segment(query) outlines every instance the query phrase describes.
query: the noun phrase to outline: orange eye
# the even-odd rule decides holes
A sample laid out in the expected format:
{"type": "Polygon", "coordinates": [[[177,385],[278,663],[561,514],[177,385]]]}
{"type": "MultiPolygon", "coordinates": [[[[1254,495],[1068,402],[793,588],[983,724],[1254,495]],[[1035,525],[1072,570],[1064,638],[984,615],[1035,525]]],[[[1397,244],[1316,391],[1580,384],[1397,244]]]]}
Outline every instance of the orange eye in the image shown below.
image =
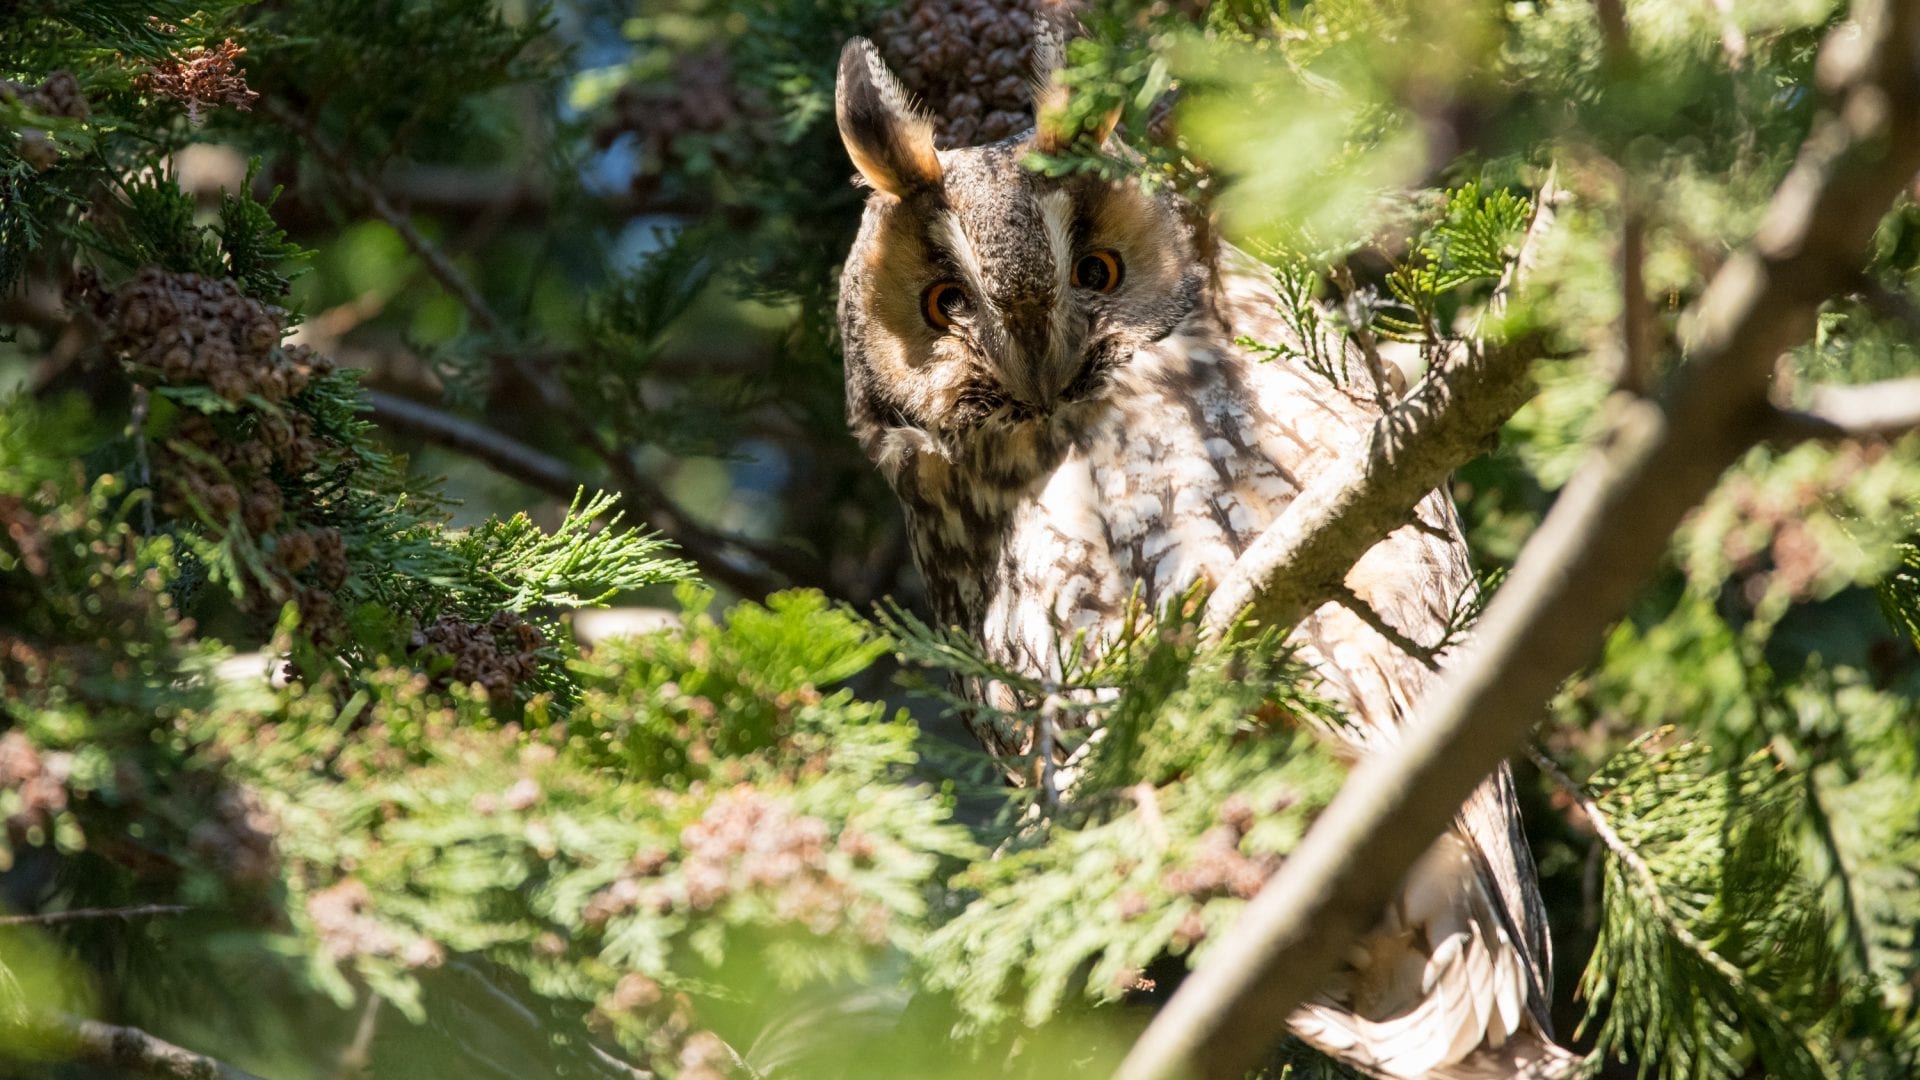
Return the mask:
{"type": "Polygon", "coordinates": [[[1116,252],[1105,250],[1090,253],[1079,260],[1073,269],[1072,282],[1074,286],[1093,290],[1103,293],[1111,293],[1121,283],[1123,270],[1116,252]]]}
{"type": "Polygon", "coordinates": [[[942,330],[950,328],[957,319],[965,314],[970,305],[970,301],[964,289],[957,282],[943,281],[929,286],[922,295],[922,315],[930,326],[942,330]]]}

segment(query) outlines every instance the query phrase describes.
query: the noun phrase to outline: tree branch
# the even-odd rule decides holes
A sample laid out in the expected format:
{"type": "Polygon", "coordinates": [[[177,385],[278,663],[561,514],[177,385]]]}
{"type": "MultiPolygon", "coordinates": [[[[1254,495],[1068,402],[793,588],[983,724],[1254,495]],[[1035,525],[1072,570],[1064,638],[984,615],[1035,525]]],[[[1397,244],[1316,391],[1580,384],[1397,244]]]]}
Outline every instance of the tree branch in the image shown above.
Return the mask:
{"type": "MultiPolygon", "coordinates": [[[[1223,634],[1242,614],[1269,625],[1289,625],[1338,595],[1353,564],[1388,533],[1405,524],[1419,524],[1413,508],[1456,468],[1482,453],[1485,443],[1533,393],[1528,368],[1538,352],[1537,341],[1527,338],[1466,352],[1452,363],[1438,364],[1374,425],[1363,444],[1309,484],[1248,549],[1210,595],[1204,625],[1208,633],[1223,634]]],[[[1536,196],[1532,217],[1514,258],[1488,305],[1487,317],[1504,317],[1512,290],[1537,256],[1536,238],[1550,227],[1561,193],[1551,170],[1536,196]]]]}
{"type": "MultiPolygon", "coordinates": [[[[636,513],[700,564],[706,575],[747,596],[759,596],[789,585],[809,585],[832,591],[830,578],[817,563],[794,552],[726,537],[694,521],[636,467],[630,454],[605,439],[588,416],[547,372],[541,371],[515,353],[503,352],[499,356],[537,391],[548,411],[564,422],[577,440],[605,463],[636,513]]],[[[435,280],[461,304],[476,327],[489,336],[502,335],[506,325],[467,278],[369,178],[300,113],[276,101],[268,101],[267,110],[301,137],[327,167],[337,174],[376,216],[392,228],[435,280]]],[[[462,452],[495,451],[510,440],[495,434],[476,440],[466,438],[489,430],[474,424],[463,429],[442,422],[428,427],[417,410],[410,415],[416,432],[463,439],[462,452]]],[[[534,450],[513,456],[518,465],[535,466],[534,450]]],[[[497,465],[495,458],[476,454],[481,459],[497,465]]],[[[551,480],[544,469],[537,474],[551,480]]]]}
{"type": "Polygon", "coordinates": [[[1409,520],[1414,506],[1461,465],[1482,453],[1485,442],[1533,393],[1527,369],[1540,350],[1531,338],[1478,349],[1431,373],[1371,428],[1363,445],[1316,476],[1246,551],[1214,590],[1207,604],[1206,629],[1215,634],[1224,632],[1244,610],[1265,625],[1290,625],[1337,594],[1348,571],[1366,551],[1409,520]]]}
{"type": "Polygon", "coordinates": [[[112,908],[82,908],[36,913],[0,916],[0,926],[27,925],[49,925],[73,921],[114,918],[129,919],[148,916],[181,914],[190,910],[186,905],[149,904],[112,908]]]}
{"type": "MultiPolygon", "coordinates": [[[[600,488],[596,481],[577,472],[568,462],[522,443],[489,426],[386,391],[368,390],[363,392],[371,415],[385,427],[475,458],[502,473],[563,501],[570,501],[579,490],[600,488]]],[[[647,523],[694,558],[707,576],[746,596],[760,596],[789,584],[814,584],[813,580],[795,578],[772,569],[765,549],[750,541],[711,530],[680,515],[677,510],[663,509],[664,497],[635,470],[621,486],[621,492],[647,510],[647,523]],[[632,494],[636,488],[644,493],[638,498],[632,494]]]]}
{"type": "Polygon", "coordinates": [[[1858,385],[1821,386],[1815,389],[1813,402],[1804,410],[1778,408],[1771,418],[1770,440],[1778,442],[1892,437],[1920,428],[1920,376],[1858,385]]]}
{"type": "Polygon", "coordinates": [[[1562,494],[1484,614],[1474,642],[1397,746],[1363,762],[1291,856],[1136,1044],[1117,1074],[1126,1080],[1180,1076],[1237,1078],[1261,1059],[1287,1015],[1322,983],[1357,936],[1373,924],[1412,866],[1485,776],[1521,745],[1564,678],[1587,663],[1666,553],[1672,531],[1732,463],[1770,430],[1769,375],[1778,356],[1812,333],[1820,303],[1854,281],[1880,217],[1920,169],[1920,13],[1914,4],[1861,0],[1852,22],[1833,33],[1822,48],[1818,73],[1839,98],[1805,142],[1752,244],[1717,273],[1690,318],[1690,359],[1664,405],[1646,400],[1623,401],[1612,429],[1562,494]]]}
{"type": "Polygon", "coordinates": [[[564,501],[571,500],[580,489],[598,486],[576,472],[568,462],[521,443],[491,427],[390,392],[372,389],[363,391],[369,415],[389,430],[413,436],[481,461],[494,470],[564,501]]]}
{"type": "Polygon", "coordinates": [[[25,1020],[30,1037],[72,1061],[111,1070],[114,1075],[147,1077],[159,1080],[263,1080],[258,1076],[218,1060],[185,1049],[136,1028],[114,1025],[69,1015],[33,1013],[25,1020]]]}

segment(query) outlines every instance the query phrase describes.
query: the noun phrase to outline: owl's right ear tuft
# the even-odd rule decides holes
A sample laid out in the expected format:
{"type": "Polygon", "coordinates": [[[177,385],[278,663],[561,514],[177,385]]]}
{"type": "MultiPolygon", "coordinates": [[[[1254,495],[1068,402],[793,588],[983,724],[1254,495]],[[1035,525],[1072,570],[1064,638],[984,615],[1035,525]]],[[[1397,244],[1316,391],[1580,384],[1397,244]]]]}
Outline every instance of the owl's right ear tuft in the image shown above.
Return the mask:
{"type": "Polygon", "coordinates": [[[872,187],[898,197],[939,183],[943,173],[934,147],[932,121],[914,107],[904,87],[885,64],[874,45],[865,38],[854,38],[845,45],[840,58],[836,91],[836,115],[843,142],[856,168],[872,187]]]}

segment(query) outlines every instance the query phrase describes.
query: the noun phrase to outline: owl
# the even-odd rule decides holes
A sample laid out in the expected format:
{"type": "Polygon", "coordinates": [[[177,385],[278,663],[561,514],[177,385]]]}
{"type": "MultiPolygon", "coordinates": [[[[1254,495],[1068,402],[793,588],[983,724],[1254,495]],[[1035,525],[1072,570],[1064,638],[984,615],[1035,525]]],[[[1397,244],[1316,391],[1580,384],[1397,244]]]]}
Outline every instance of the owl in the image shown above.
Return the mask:
{"type": "MultiPolygon", "coordinates": [[[[1057,677],[1062,635],[1110,639],[1135,601],[1155,608],[1201,582],[1215,582],[1314,475],[1353,448],[1380,414],[1383,392],[1348,346],[1330,346],[1347,371],[1338,380],[1287,359],[1264,359],[1235,343],[1288,341],[1270,274],[1227,244],[1203,238],[1170,198],[1085,174],[1051,178],[1022,166],[1031,151],[1059,149],[1067,134],[1041,127],[987,146],[937,149],[932,128],[868,41],[856,38],[841,53],[836,98],[839,133],[869,195],[858,237],[842,272],[840,303],[850,429],[902,502],[913,554],[939,620],[973,634],[998,661],[1038,677],[1057,677]]],[[[1345,971],[1285,1022],[1305,1042],[1377,1077],[1554,1076],[1569,1057],[1549,1039],[1547,930],[1508,772],[1486,781],[1417,866],[1381,923],[1353,948],[1345,971]]],[[[1390,741],[1438,680],[1432,655],[1412,656],[1373,628],[1380,619],[1413,641],[1438,642],[1474,581],[1451,501],[1439,491],[1355,565],[1345,584],[1378,620],[1329,604],[1300,622],[1290,641],[1328,695],[1351,714],[1357,753],[1390,741]]],[[[1001,720],[975,722],[982,743],[1010,764],[1032,760],[1037,733],[1001,720]]],[[[970,690],[1001,708],[1019,704],[1006,687],[988,682],[970,690]]]]}

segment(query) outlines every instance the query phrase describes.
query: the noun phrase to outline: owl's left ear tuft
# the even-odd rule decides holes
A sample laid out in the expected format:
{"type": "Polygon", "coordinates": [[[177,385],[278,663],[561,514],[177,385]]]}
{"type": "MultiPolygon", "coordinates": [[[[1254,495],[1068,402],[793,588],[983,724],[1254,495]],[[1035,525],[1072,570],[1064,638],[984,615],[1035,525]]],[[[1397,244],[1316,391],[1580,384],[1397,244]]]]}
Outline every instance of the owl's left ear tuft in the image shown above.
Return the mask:
{"type": "Polygon", "coordinates": [[[844,145],[862,177],[876,189],[898,197],[939,183],[943,173],[935,151],[932,121],[913,105],[907,92],[868,39],[854,37],[841,52],[836,89],[836,117],[844,145]]]}
{"type": "Polygon", "coordinates": [[[1060,74],[1065,64],[1065,42],[1061,28],[1049,18],[1037,19],[1032,51],[1033,69],[1030,86],[1036,123],[1034,147],[1044,153],[1057,153],[1084,139],[1095,145],[1103,144],[1114,130],[1120,117],[1119,108],[1075,122],[1071,118],[1069,91],[1060,74]]]}

